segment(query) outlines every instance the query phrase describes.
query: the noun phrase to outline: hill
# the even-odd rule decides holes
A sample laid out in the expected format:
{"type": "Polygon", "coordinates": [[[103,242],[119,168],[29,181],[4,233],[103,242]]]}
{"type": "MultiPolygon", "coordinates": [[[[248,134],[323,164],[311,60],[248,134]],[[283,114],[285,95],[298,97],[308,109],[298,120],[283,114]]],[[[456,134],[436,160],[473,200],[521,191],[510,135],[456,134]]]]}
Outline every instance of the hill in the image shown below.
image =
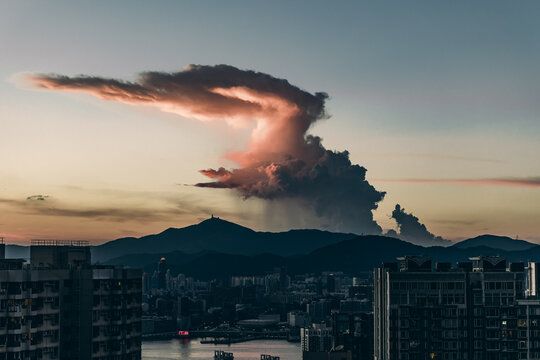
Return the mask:
{"type": "Polygon", "coordinates": [[[530,249],[538,245],[522,240],[513,239],[509,237],[492,235],[486,234],[469,239],[459,242],[452,246],[453,247],[462,249],[476,247],[487,247],[509,251],[517,251],[530,249]]]}
{"type": "Polygon", "coordinates": [[[145,236],[140,238],[121,238],[92,248],[92,257],[95,262],[100,262],[124,255],[141,253],[154,254],[161,254],[179,250],[184,253],[197,253],[206,250],[229,254],[253,255],[267,253],[285,256],[297,254],[304,254],[321,247],[356,237],[356,234],[335,233],[317,230],[293,230],[275,233],[267,232],[257,232],[248,228],[214,217],[197,224],[182,228],[170,228],[158,234],[145,236]]]}

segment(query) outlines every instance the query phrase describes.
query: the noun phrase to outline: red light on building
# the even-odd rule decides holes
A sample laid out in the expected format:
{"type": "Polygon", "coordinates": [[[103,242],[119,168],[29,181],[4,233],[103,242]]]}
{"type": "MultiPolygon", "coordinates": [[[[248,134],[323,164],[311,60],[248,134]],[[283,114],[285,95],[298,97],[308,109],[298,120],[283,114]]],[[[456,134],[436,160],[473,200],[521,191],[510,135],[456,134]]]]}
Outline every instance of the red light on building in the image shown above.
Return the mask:
{"type": "Polygon", "coordinates": [[[189,331],[184,331],[180,330],[182,331],[178,331],[178,335],[183,336],[189,336],[189,331]]]}

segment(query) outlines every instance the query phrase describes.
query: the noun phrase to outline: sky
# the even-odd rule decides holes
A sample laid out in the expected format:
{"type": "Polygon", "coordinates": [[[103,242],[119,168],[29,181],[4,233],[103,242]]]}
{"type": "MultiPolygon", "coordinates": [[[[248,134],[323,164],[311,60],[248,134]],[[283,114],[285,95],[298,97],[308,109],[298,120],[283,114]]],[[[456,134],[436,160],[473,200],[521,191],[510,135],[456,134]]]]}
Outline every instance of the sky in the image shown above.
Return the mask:
{"type": "Polygon", "coordinates": [[[46,91],[25,80],[37,74],[83,75],[134,82],[140,73],[152,71],[171,73],[186,71],[191,63],[212,66],[221,64],[268,74],[311,94],[326,92],[325,116],[313,122],[306,134],[320,137],[326,150],[338,152],[348,151],[350,162],[367,168],[366,179],[377,191],[386,193],[372,216],[383,232],[397,227],[392,215],[396,203],[420,219],[431,233],[453,241],[490,232],[540,242],[540,71],[540,4],[531,0],[514,3],[499,1],[432,1],[298,2],[200,1],[121,2],[9,1],[0,2],[0,235],[9,243],[23,243],[34,238],[85,239],[98,243],[124,236],[139,236],[199,222],[212,214],[257,230],[278,231],[304,227],[346,231],[284,199],[247,198],[236,190],[192,186],[209,181],[200,169],[239,168],[239,163],[227,155],[249,148],[255,122],[239,127],[216,116],[207,121],[141,104],[106,101],[83,91],[46,91]]]}

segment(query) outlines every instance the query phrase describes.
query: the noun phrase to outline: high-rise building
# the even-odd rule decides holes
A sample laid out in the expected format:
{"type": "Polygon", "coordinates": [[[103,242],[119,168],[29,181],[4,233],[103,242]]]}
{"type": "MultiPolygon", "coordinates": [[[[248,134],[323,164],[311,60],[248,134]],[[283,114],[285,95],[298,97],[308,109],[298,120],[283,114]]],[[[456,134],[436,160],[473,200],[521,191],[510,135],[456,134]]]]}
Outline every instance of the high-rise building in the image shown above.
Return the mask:
{"type": "Polygon", "coordinates": [[[520,356],[524,359],[540,359],[540,301],[537,297],[533,299],[529,298],[524,300],[518,300],[519,309],[518,314],[518,331],[517,335],[518,339],[518,348],[520,351],[520,356]]]}
{"type": "Polygon", "coordinates": [[[373,359],[373,314],[366,312],[343,312],[341,311],[332,313],[333,349],[350,353],[351,360],[369,360],[373,359]]]}
{"type": "Polygon", "coordinates": [[[376,360],[413,359],[470,360],[527,359],[527,348],[531,347],[527,337],[527,327],[533,324],[524,316],[524,268],[522,263],[511,263],[507,269],[505,258],[483,256],[470,259],[472,263],[460,263],[457,268],[451,268],[448,263],[437,264],[433,272],[430,258],[407,256],[399,259],[400,266],[388,264],[374,270],[374,351],[376,360]]]}
{"type": "Polygon", "coordinates": [[[142,276],[142,293],[146,295],[146,294],[150,293],[151,287],[151,276],[145,272],[144,272],[142,276]]]}
{"type": "Polygon", "coordinates": [[[312,303],[307,304],[307,311],[310,317],[313,322],[318,323],[322,322],[328,318],[330,314],[330,309],[329,302],[325,299],[319,299],[321,300],[310,302],[312,303]]]}
{"type": "Polygon", "coordinates": [[[0,237],[0,259],[4,259],[5,257],[5,249],[4,238],[2,237],[0,237]]]}
{"type": "Polygon", "coordinates": [[[159,261],[158,266],[158,289],[166,289],[167,287],[167,279],[166,275],[168,270],[166,260],[163,256],[159,261]]]}
{"type": "Polygon", "coordinates": [[[83,242],[41,241],[32,242],[30,264],[21,259],[0,259],[0,330],[0,355],[0,359],[141,359],[141,274],[139,270],[114,268],[110,266],[92,266],[88,244],[83,242]]]}
{"type": "Polygon", "coordinates": [[[303,328],[309,327],[311,323],[311,320],[309,316],[306,312],[296,311],[292,311],[287,314],[287,319],[288,325],[292,327],[303,328]]]}
{"type": "Polygon", "coordinates": [[[536,297],[540,295],[540,263],[533,262],[529,262],[526,271],[527,292],[527,296],[531,296],[536,297]]]}
{"type": "Polygon", "coordinates": [[[301,346],[303,353],[311,352],[314,353],[327,353],[332,349],[333,343],[332,328],[327,326],[323,324],[313,324],[311,327],[301,328],[301,346]]]}
{"type": "Polygon", "coordinates": [[[332,293],[336,292],[336,277],[332,273],[326,276],[326,289],[328,293],[332,293]]]}

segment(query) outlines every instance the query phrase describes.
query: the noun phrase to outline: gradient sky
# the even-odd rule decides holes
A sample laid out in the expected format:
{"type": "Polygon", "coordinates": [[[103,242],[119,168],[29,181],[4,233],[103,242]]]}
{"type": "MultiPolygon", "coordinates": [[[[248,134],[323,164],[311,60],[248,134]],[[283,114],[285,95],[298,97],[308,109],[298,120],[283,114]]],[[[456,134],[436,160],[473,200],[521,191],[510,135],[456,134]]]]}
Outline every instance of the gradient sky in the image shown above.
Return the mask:
{"type": "Polygon", "coordinates": [[[77,238],[100,242],[123,236],[137,236],[192,224],[213,214],[258,230],[285,230],[291,227],[322,227],[299,214],[297,218],[280,216],[264,200],[242,200],[231,190],[201,189],[189,185],[206,180],[197,170],[234,164],[224,158],[226,152],[243,149],[250,130],[230,128],[225,122],[202,122],[149,108],[102,101],[85,94],[28,90],[18,82],[23,73],[85,74],[130,80],[141,71],[180,71],[190,64],[226,64],[271,74],[312,93],[323,90],[331,96],[326,105],[331,117],[316,124],[309,132],[322,137],[326,149],[349,150],[352,161],[368,168],[367,179],[386,195],[374,217],[385,230],[396,227],[389,215],[397,202],[413,213],[435,234],[454,240],[487,232],[540,242],[540,12],[539,2],[468,1],[272,2],[175,1],[85,2],[75,5],[70,1],[1,1],[0,6],[0,234],[9,242],[20,242],[32,238],[77,238]]]}

